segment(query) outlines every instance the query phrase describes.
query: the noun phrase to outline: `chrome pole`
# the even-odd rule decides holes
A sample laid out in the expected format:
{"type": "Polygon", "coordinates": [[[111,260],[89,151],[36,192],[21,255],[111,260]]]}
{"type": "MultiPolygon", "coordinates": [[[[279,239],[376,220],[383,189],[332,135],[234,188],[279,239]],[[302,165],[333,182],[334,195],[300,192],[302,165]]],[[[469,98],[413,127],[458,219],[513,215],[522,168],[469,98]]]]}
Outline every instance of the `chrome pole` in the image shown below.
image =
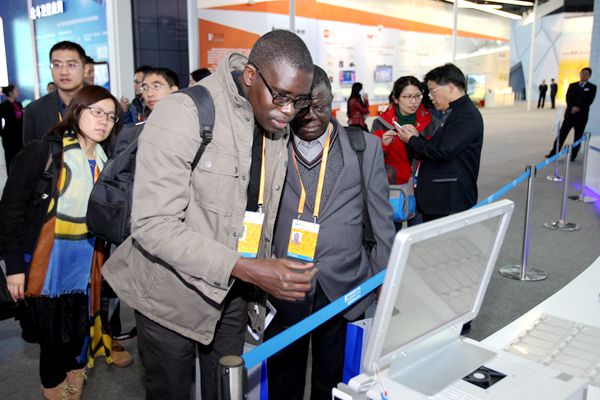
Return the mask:
{"type": "Polygon", "coordinates": [[[516,280],[525,281],[539,281],[547,278],[547,274],[542,271],[528,268],[529,243],[530,235],[530,218],[533,180],[536,173],[535,166],[529,165],[525,168],[529,173],[527,184],[527,189],[525,215],[522,252],[522,265],[507,265],[500,268],[499,273],[505,277],[516,280]]]}
{"type": "Polygon", "coordinates": [[[243,359],[238,356],[225,356],[219,359],[218,382],[218,400],[244,400],[246,397],[246,372],[243,359]]]}
{"type": "Polygon", "coordinates": [[[578,196],[570,196],[569,199],[576,200],[583,203],[594,203],[597,199],[589,196],[585,196],[584,192],[586,184],[587,169],[588,163],[588,153],[590,144],[591,132],[585,132],[586,137],[585,141],[585,147],[582,143],[584,153],[583,158],[583,167],[580,192],[578,196]]]}
{"type": "Polygon", "coordinates": [[[563,186],[563,193],[560,219],[557,221],[544,223],[544,227],[551,230],[557,230],[559,229],[567,232],[579,230],[579,226],[575,223],[566,222],[567,206],[568,189],[569,179],[569,172],[570,160],[572,152],[572,148],[569,144],[567,155],[565,159],[565,176],[563,186]]]}
{"type": "MultiPolygon", "coordinates": [[[[553,175],[550,175],[545,178],[548,180],[554,182],[562,182],[563,178],[558,175],[559,174],[558,169],[558,160],[560,157],[555,160],[554,171],[553,175]]],[[[555,142],[555,154],[558,154],[559,150],[559,146],[560,126],[560,122],[558,122],[557,125],[557,132],[555,142]]]]}

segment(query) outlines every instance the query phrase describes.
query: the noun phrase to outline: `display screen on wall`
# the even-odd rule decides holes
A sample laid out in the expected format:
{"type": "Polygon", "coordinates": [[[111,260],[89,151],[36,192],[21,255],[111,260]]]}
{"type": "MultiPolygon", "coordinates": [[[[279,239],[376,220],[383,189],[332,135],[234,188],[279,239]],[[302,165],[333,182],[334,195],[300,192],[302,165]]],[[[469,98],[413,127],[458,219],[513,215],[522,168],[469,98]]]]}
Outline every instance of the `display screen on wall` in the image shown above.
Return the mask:
{"type": "Polygon", "coordinates": [[[347,84],[351,84],[355,83],[356,79],[355,71],[351,70],[344,70],[340,71],[340,84],[344,85],[347,84]]]}
{"type": "Polygon", "coordinates": [[[109,68],[108,63],[104,62],[100,63],[94,63],[94,84],[105,88],[110,91],[109,72],[109,68]]]}
{"type": "Polygon", "coordinates": [[[467,77],[467,94],[473,99],[482,99],[485,97],[486,77],[484,74],[468,74],[467,77]]]}
{"type": "Polygon", "coordinates": [[[52,46],[61,41],[71,41],[80,44],[88,55],[98,62],[108,61],[108,44],[106,10],[105,0],[62,0],[62,13],[47,13],[47,4],[52,2],[41,0],[34,0],[32,6],[33,10],[46,9],[45,13],[41,13],[34,19],[35,29],[35,39],[37,52],[38,68],[40,80],[40,94],[46,94],[46,86],[48,82],[52,81],[51,72],[49,68],[49,52],[52,46]]]}
{"type": "Polygon", "coordinates": [[[393,68],[392,66],[384,65],[378,65],[375,70],[374,77],[374,81],[377,82],[391,82],[393,79],[393,68]]]}

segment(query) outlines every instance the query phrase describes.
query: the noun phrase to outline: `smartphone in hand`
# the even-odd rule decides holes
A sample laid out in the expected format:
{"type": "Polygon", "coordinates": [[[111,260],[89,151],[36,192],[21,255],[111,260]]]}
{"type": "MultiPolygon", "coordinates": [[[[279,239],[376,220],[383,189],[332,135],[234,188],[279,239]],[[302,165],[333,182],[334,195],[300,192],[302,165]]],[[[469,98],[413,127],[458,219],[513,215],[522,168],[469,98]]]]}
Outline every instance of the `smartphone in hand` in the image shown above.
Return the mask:
{"type": "Polygon", "coordinates": [[[402,125],[398,124],[398,122],[394,120],[393,121],[394,126],[398,129],[401,129],[402,127],[402,125]]]}

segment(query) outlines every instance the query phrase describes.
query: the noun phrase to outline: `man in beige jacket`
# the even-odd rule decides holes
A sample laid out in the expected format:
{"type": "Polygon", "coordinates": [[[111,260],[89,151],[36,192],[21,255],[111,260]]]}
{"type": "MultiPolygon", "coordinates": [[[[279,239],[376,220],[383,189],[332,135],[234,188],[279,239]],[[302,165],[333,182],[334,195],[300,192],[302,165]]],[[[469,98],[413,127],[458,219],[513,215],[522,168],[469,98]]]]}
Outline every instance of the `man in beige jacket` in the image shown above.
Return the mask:
{"type": "MultiPolygon", "coordinates": [[[[281,259],[270,259],[272,235],[287,166],[288,125],[299,109],[310,105],[310,90],[313,77],[313,64],[308,50],[300,38],[291,32],[276,30],[263,35],[255,44],[248,59],[238,54],[232,54],[221,62],[215,73],[201,82],[211,93],[215,108],[214,136],[194,171],[190,166],[200,144],[200,122],[194,102],[187,95],[175,93],[162,100],[153,111],[139,139],[133,197],[132,236],[117,249],[104,267],[103,275],[121,298],[136,310],[140,356],[146,372],[147,399],[188,399],[196,345],[200,354],[203,400],[217,399],[217,362],[222,355],[242,353],[245,327],[248,320],[247,298],[259,288],[278,298],[289,300],[302,299],[311,288],[311,282],[316,272],[312,265],[281,259]],[[247,224],[258,222],[260,235],[253,254],[241,257],[238,241],[246,243],[251,237],[247,224]]],[[[264,330],[262,318],[251,318],[256,331],[264,330]]]]}

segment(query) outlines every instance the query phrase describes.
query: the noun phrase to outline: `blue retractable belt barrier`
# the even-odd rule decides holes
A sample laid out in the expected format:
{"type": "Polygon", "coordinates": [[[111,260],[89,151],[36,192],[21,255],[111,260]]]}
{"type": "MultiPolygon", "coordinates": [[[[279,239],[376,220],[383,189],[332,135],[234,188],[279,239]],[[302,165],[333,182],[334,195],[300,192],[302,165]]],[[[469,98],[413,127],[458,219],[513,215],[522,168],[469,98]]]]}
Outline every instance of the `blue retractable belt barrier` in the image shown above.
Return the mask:
{"type": "Polygon", "coordinates": [[[572,148],[574,148],[578,146],[584,141],[587,139],[587,135],[583,135],[585,136],[582,136],[579,140],[574,143],[573,142],[572,148]]]}
{"type": "Polygon", "coordinates": [[[499,199],[511,190],[521,183],[529,178],[531,172],[526,171],[514,180],[497,191],[491,195],[474,206],[474,208],[489,204],[499,199]]]}
{"type": "Polygon", "coordinates": [[[281,350],[293,342],[300,338],[357,302],[374,290],[382,284],[385,276],[385,270],[384,270],[361,284],[349,292],[318,311],[250,351],[242,356],[247,368],[249,369],[259,364],[264,360],[281,350]]]}
{"type": "Polygon", "coordinates": [[[554,162],[559,158],[568,153],[568,149],[569,148],[565,147],[560,152],[553,156],[535,165],[536,172],[542,169],[548,165],[554,162]]]}
{"type": "Polygon", "coordinates": [[[596,147],[592,145],[590,145],[590,149],[600,152],[600,148],[596,147]]]}

